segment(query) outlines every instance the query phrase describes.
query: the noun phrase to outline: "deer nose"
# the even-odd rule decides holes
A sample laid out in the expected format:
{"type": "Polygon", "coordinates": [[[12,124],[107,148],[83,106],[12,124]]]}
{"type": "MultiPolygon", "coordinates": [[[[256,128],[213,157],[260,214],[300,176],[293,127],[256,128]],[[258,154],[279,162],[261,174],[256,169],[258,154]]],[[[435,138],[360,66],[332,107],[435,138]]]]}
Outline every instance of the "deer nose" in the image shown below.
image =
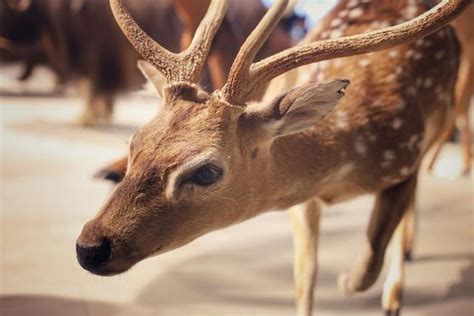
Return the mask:
{"type": "Polygon", "coordinates": [[[109,239],[103,238],[99,244],[95,245],[81,245],[80,243],[76,243],[76,252],[78,261],[83,268],[89,271],[93,271],[109,260],[111,253],[111,243],[109,239]]]}

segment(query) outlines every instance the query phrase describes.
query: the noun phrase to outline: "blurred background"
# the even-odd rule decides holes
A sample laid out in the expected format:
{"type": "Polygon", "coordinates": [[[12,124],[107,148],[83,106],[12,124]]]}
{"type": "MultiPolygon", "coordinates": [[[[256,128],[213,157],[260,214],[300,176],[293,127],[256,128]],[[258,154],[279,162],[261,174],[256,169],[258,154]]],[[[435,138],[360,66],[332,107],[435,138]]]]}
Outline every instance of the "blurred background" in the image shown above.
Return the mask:
{"type": "MultiPolygon", "coordinates": [[[[289,215],[284,212],[269,213],[234,227],[208,235],[181,249],[142,262],[126,274],[111,278],[93,276],[81,269],[75,258],[75,241],[84,223],[94,216],[112,191],[114,174],[101,172],[101,168],[123,155],[127,149],[129,136],[155,114],[161,104],[135,67],[139,57],[117,28],[108,8],[108,0],[0,0],[0,40],[1,192],[0,315],[294,315],[292,269],[292,242],[289,215]]],[[[473,162],[463,160],[465,148],[459,143],[460,133],[456,128],[443,148],[431,172],[424,171],[420,178],[419,223],[414,260],[408,264],[404,315],[474,315],[474,221],[474,194],[472,173],[466,172],[473,162]]],[[[316,309],[319,315],[380,315],[381,280],[366,293],[348,297],[339,292],[336,285],[337,274],[349,268],[361,245],[373,197],[363,197],[325,210],[322,222],[322,238],[320,242],[320,273],[316,297],[316,309]]],[[[127,7],[147,33],[168,49],[175,51],[187,46],[205,10],[205,4],[191,16],[187,11],[189,1],[126,0],[127,7]]],[[[221,86],[237,50],[272,1],[233,0],[225,21],[223,33],[216,38],[216,58],[211,58],[200,84],[209,91],[221,86]]],[[[338,1],[301,0],[294,3],[257,58],[261,58],[296,44],[338,1]]]]}

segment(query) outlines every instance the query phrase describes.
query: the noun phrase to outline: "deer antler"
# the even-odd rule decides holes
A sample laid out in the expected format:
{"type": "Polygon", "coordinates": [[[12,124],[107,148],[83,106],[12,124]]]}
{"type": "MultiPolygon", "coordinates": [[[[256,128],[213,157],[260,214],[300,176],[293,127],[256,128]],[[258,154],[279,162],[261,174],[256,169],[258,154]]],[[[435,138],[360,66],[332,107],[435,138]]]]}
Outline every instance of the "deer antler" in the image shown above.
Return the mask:
{"type": "Polygon", "coordinates": [[[447,24],[459,14],[470,4],[473,0],[444,0],[435,7],[421,15],[407,22],[391,27],[363,34],[320,41],[299,45],[288,49],[255,63],[253,61],[255,56],[280,19],[288,3],[288,0],[278,0],[266,14],[242,46],[231,68],[227,82],[218,94],[228,102],[235,105],[244,104],[247,96],[251,95],[260,87],[276,77],[294,68],[319,61],[362,54],[390,48],[402,44],[409,43],[433,33],[447,24]]]}
{"type": "Polygon", "coordinates": [[[196,31],[193,39],[189,47],[181,53],[177,54],[171,52],[164,48],[147,35],[138,25],[124,6],[121,0],[110,0],[110,5],[114,16],[118,24],[125,35],[140,55],[154,66],[165,76],[169,83],[176,82],[196,82],[205,63],[213,39],[218,30],[223,19],[228,6],[228,0],[212,0],[210,4],[207,12],[196,31]]]}

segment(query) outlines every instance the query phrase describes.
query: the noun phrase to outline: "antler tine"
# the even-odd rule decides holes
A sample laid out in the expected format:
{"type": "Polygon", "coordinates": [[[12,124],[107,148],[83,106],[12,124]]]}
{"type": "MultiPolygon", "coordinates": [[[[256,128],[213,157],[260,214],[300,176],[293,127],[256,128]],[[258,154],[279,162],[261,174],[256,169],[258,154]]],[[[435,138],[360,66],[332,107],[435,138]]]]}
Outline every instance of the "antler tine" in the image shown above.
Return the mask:
{"type": "Polygon", "coordinates": [[[246,40],[240,49],[231,67],[227,81],[221,91],[223,97],[230,103],[235,104],[235,96],[239,95],[239,91],[243,89],[243,85],[246,84],[246,80],[249,75],[250,67],[261,48],[282,17],[289,2],[288,0],[277,0],[275,4],[270,8],[246,40]]]}
{"type": "Polygon", "coordinates": [[[227,102],[244,103],[246,95],[252,95],[258,88],[272,79],[294,68],[319,61],[362,54],[381,50],[415,41],[420,38],[427,36],[443,27],[463,11],[474,0],[443,0],[440,4],[421,15],[407,22],[391,27],[363,34],[303,44],[290,48],[251,65],[249,73],[245,79],[245,83],[232,83],[232,87],[240,87],[233,93],[228,93],[223,96],[229,98],[227,102]]]}
{"type": "Polygon", "coordinates": [[[140,55],[154,66],[165,76],[169,83],[174,82],[196,82],[203,67],[211,46],[212,40],[217,32],[226,12],[228,5],[228,0],[212,0],[205,16],[196,31],[195,35],[189,48],[178,54],[173,53],[164,48],[145,33],[131,16],[123,4],[121,0],[110,0],[110,5],[114,16],[118,24],[125,35],[140,55]]]}
{"type": "Polygon", "coordinates": [[[164,48],[147,35],[138,25],[124,6],[121,0],[110,0],[110,6],[115,19],[122,31],[137,51],[142,57],[153,65],[170,81],[176,80],[175,76],[178,72],[178,63],[177,56],[164,48]]]}

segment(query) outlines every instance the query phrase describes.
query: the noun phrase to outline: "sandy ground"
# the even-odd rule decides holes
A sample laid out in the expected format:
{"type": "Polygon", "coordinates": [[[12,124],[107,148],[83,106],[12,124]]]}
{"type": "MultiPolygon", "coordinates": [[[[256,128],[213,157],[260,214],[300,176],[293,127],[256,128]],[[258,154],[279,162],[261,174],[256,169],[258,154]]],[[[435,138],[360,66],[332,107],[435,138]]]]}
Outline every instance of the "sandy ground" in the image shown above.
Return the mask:
{"type": "MultiPolygon", "coordinates": [[[[144,261],[124,275],[108,278],[94,276],[81,269],[75,259],[75,241],[83,224],[96,213],[111,191],[109,184],[94,180],[90,177],[98,167],[124,153],[129,133],[153,114],[158,103],[153,100],[135,97],[120,100],[114,127],[94,129],[81,129],[72,125],[73,119],[80,111],[80,101],[76,99],[48,98],[0,98],[1,132],[1,279],[0,315],[34,315],[250,315],[293,315],[292,244],[289,216],[285,211],[269,213],[229,229],[210,234],[179,250],[144,261]]],[[[449,179],[425,175],[421,179],[419,198],[420,222],[414,263],[408,263],[404,315],[474,315],[473,206],[473,178],[449,179]]],[[[366,293],[348,297],[337,291],[336,282],[338,274],[347,270],[359,250],[372,199],[365,197],[324,210],[320,256],[320,272],[316,298],[317,315],[382,315],[379,305],[382,278],[366,293]]],[[[444,174],[456,173],[458,147],[452,147],[445,151],[444,174]]]]}

